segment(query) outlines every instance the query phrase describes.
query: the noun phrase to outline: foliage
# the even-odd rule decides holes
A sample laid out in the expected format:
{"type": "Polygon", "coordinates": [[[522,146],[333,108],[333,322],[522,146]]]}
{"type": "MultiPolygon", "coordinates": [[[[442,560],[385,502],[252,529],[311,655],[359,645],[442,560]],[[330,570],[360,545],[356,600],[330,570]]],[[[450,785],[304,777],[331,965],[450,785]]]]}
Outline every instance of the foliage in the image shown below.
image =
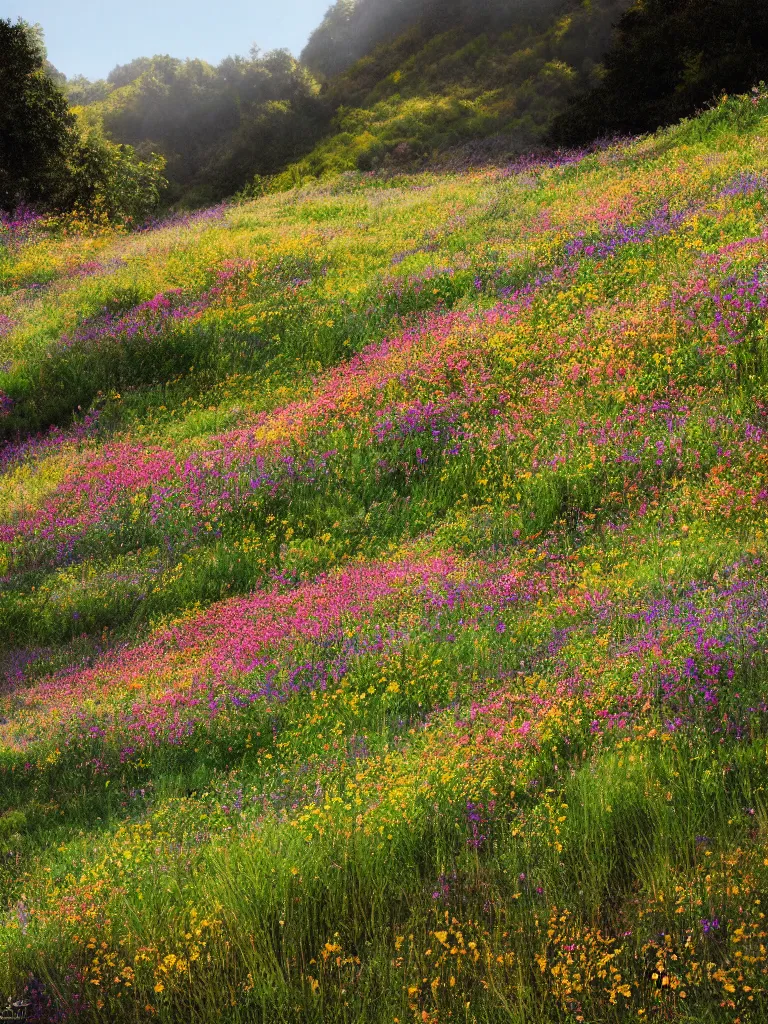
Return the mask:
{"type": "Polygon", "coordinates": [[[103,80],[91,81],[81,74],[66,80],[63,86],[70,103],[73,107],[84,106],[98,102],[106,98],[110,90],[109,83],[103,80]]]}
{"type": "Polygon", "coordinates": [[[561,115],[553,129],[553,138],[560,144],[576,144],[603,134],[648,132],[691,115],[724,92],[741,92],[768,75],[768,7],[746,0],[637,0],[620,21],[617,42],[606,58],[604,80],[588,95],[575,101],[571,109],[561,115]]]}
{"type": "Polygon", "coordinates": [[[350,170],[406,169],[446,160],[482,161],[484,152],[508,156],[544,146],[582,144],[603,136],[641,132],[689,115],[719,92],[743,89],[766,74],[768,15],[745,0],[651,0],[628,7],[630,0],[482,0],[337,0],[310,39],[299,63],[284,51],[227,59],[215,68],[203,62],[155,55],[114,69],[106,81],[90,83],[81,78],[66,84],[71,101],[92,106],[108,137],[133,147],[144,160],[154,151],[164,155],[170,187],[166,197],[170,205],[199,206],[239,193],[251,195],[350,170]],[[481,139],[491,140],[486,147],[471,145],[481,139]]]}
{"type": "Polygon", "coordinates": [[[170,204],[193,206],[261,188],[264,179],[275,179],[267,187],[277,191],[296,182],[349,169],[373,169],[381,166],[414,167],[473,139],[501,136],[505,153],[521,152],[540,144],[555,114],[576,94],[594,84],[596,63],[610,43],[612,25],[629,0],[596,0],[592,3],[485,2],[481,4],[424,0],[382,4],[361,0],[356,4],[341,2],[333,6],[297,63],[284,51],[226,59],[216,69],[201,61],[181,61],[168,57],[141,58],[114,70],[105,82],[72,81],[68,85],[70,100],[94,105],[109,137],[134,147],[141,154],[156,150],[166,156],[170,204]]]}
{"type": "Polygon", "coordinates": [[[45,52],[39,35],[23,21],[0,20],[0,51],[2,58],[0,65],[0,209],[9,212],[22,204],[33,205],[47,202],[49,196],[57,191],[74,123],[65,98],[47,74],[45,52]]]}
{"type": "Polygon", "coordinates": [[[173,216],[142,231],[49,232],[31,214],[0,223],[0,424],[0,920],[0,993],[28,998],[37,1021],[418,1024],[613,1024],[641,1020],[757,1024],[768,1014],[766,679],[768,640],[768,301],[768,95],[728,98],[700,118],[639,141],[461,172],[375,177],[357,171],[255,201],[173,216]]]}
{"type": "Polygon", "coordinates": [[[90,111],[79,111],[78,135],[69,155],[69,172],[65,189],[59,198],[59,205],[65,209],[81,211],[92,217],[104,216],[111,222],[125,225],[140,224],[157,209],[167,182],[163,175],[165,163],[163,158],[152,153],[146,161],[138,159],[132,147],[113,143],[105,137],[101,123],[90,111]]]}
{"type": "Polygon", "coordinates": [[[488,31],[495,33],[511,25],[544,25],[562,5],[560,0],[336,0],[328,10],[322,22],[312,34],[302,54],[302,60],[316,73],[327,78],[335,77],[375,50],[416,26],[425,38],[442,33],[459,26],[470,35],[488,31]]]}

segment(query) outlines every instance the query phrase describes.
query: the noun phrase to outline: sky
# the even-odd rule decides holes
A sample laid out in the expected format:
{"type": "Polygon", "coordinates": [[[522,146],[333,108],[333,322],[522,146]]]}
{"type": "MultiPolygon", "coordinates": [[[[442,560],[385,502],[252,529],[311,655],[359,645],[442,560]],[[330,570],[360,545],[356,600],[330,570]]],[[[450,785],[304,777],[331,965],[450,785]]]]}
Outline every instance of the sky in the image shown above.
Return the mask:
{"type": "Polygon", "coordinates": [[[320,22],[332,0],[0,0],[0,17],[20,18],[43,26],[49,59],[57,69],[70,77],[80,73],[91,79],[104,78],[115,65],[127,63],[138,57],[166,53],[178,58],[197,57],[215,64],[228,55],[247,55],[254,42],[263,50],[285,47],[298,56],[312,31],[320,22]]]}

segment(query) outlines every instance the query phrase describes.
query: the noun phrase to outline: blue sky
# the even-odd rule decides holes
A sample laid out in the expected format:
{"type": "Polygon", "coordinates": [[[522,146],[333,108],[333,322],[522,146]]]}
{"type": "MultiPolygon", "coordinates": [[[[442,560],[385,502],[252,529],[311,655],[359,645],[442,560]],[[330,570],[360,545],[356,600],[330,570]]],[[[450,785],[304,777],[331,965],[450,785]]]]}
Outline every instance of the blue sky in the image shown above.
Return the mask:
{"type": "Polygon", "coordinates": [[[163,53],[182,58],[200,57],[214,64],[229,54],[247,54],[252,44],[257,43],[263,51],[284,46],[298,56],[313,28],[319,24],[332,0],[2,0],[0,16],[23,19],[43,26],[49,58],[54,65],[68,76],[83,74],[92,79],[103,77],[117,64],[124,64],[137,57],[163,53]]]}

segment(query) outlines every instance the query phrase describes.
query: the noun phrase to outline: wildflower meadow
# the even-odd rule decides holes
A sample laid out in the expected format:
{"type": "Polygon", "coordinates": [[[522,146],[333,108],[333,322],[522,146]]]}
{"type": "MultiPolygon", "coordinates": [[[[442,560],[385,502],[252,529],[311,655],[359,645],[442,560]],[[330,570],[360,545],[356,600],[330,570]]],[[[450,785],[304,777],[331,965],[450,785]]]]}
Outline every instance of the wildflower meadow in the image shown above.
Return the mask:
{"type": "Polygon", "coordinates": [[[478,169],[382,175],[354,171],[295,189],[125,230],[21,213],[0,223],[0,996],[27,1000],[32,1021],[371,1024],[615,1024],[626,1021],[757,1024],[768,1015],[768,95],[759,88],[656,135],[478,169]]]}

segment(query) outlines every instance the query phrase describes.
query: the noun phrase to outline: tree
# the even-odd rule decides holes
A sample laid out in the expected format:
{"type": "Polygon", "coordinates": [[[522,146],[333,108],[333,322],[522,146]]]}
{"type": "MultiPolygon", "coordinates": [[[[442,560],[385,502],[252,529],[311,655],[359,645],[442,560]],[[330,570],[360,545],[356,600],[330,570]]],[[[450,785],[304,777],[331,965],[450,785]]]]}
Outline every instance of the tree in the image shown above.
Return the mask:
{"type": "Polygon", "coordinates": [[[77,209],[87,215],[99,214],[118,222],[134,222],[154,211],[166,182],[163,176],[164,161],[153,154],[141,161],[131,147],[112,143],[104,135],[98,116],[84,113],[78,118],[51,77],[55,71],[47,62],[41,31],[21,21],[0,20],[0,209],[11,212],[21,205],[33,206],[39,210],[62,211],[77,209]]]}
{"type": "Polygon", "coordinates": [[[329,115],[317,96],[318,86],[307,69],[283,49],[262,54],[255,46],[248,57],[228,57],[215,67],[201,60],[180,60],[162,55],[140,59],[114,69],[103,84],[79,80],[68,83],[71,98],[81,97],[86,110],[99,119],[106,139],[121,141],[144,161],[145,169],[151,162],[150,153],[160,153],[165,158],[169,185],[166,200],[201,206],[237,192],[255,173],[270,174],[281,169],[286,162],[304,154],[328,127],[329,115]],[[106,92],[100,99],[95,91],[99,86],[106,92]]]}
{"type": "Polygon", "coordinates": [[[39,32],[20,19],[16,22],[0,18],[0,176],[0,208],[10,211],[22,204],[47,206],[49,198],[59,187],[76,121],[65,97],[46,72],[46,54],[39,32]]]}

